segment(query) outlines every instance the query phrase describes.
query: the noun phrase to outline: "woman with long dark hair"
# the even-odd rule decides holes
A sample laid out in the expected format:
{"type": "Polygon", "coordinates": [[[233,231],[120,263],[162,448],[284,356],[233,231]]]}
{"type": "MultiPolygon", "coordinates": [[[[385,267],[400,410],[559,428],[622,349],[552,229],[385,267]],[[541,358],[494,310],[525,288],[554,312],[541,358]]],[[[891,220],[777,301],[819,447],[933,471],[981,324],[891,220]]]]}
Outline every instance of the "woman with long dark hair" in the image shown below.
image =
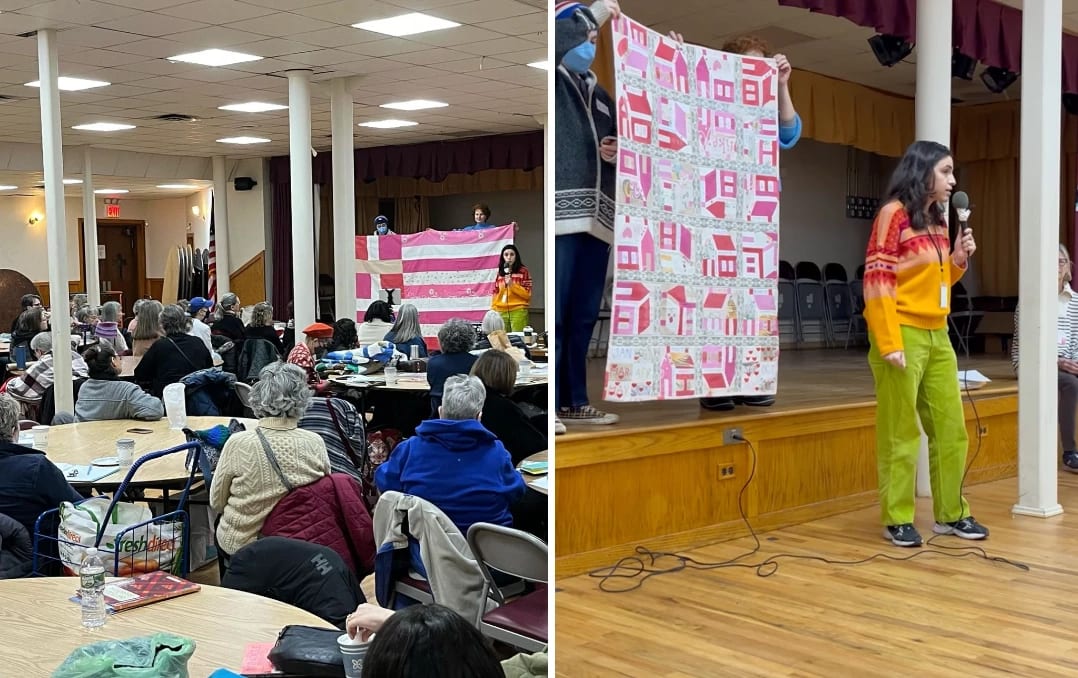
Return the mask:
{"type": "Polygon", "coordinates": [[[522,261],[518,248],[512,244],[508,244],[503,247],[499,260],[491,309],[498,312],[502,315],[507,331],[512,332],[522,331],[528,324],[528,317],[532,288],[532,281],[529,271],[522,261]]]}
{"type": "Polygon", "coordinates": [[[952,251],[945,210],[955,184],[954,161],[947,146],[932,141],[916,141],[909,147],[893,173],[884,203],[875,219],[867,250],[864,282],[865,316],[870,336],[869,362],[874,377],[877,402],[877,446],[879,490],[884,536],[897,546],[916,547],[923,542],[914,525],[916,465],[920,447],[918,416],[928,438],[935,533],[955,535],[965,539],[984,539],[989,531],[970,515],[970,508],[961,494],[968,441],[957,373],[957,360],[947,332],[951,285],[963,275],[976,246],[970,228],[958,233],[952,251]]]}

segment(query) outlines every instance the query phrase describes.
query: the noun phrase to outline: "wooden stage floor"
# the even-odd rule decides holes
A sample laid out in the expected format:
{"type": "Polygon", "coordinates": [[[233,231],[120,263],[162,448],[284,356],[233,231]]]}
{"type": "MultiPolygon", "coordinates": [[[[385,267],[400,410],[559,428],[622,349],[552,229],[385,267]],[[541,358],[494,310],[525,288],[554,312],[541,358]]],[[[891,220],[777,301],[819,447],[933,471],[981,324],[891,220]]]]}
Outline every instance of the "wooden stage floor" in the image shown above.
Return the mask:
{"type": "MultiPolygon", "coordinates": [[[[872,375],[867,363],[867,351],[863,349],[827,349],[793,350],[784,349],[780,357],[777,402],[770,408],[738,407],[730,412],[711,412],[700,407],[697,399],[639,403],[614,403],[601,400],[605,358],[589,359],[588,369],[590,402],[600,409],[618,414],[622,420],[617,424],[608,426],[574,425],[567,421],[568,432],[557,440],[598,435],[623,435],[629,431],[704,422],[730,417],[763,416],[824,407],[839,407],[875,401],[872,375]]],[[[959,356],[959,370],[979,370],[991,379],[992,383],[978,391],[974,395],[1017,391],[1017,380],[1008,356],[995,352],[987,355],[959,356]]]]}
{"type": "MultiPolygon", "coordinates": [[[[842,566],[803,560],[784,560],[776,574],[763,579],[750,569],[687,570],[651,578],[632,593],[600,592],[597,580],[586,575],[558,580],[556,595],[556,675],[577,678],[593,676],[651,676],[662,678],[705,676],[832,678],[850,676],[1024,676],[1057,677],[1078,675],[1078,599],[1072,593],[1078,580],[1078,476],[1061,472],[1059,500],[1068,512],[1050,519],[1011,516],[1010,510],[1017,497],[1017,481],[1012,478],[966,488],[974,515],[992,530],[990,539],[980,543],[989,554],[1027,563],[1029,572],[975,557],[955,558],[932,554],[901,562],[879,559],[867,564],[842,566]]],[[[931,549],[897,549],[881,538],[876,507],[812,521],[762,535],[760,552],[742,560],[755,564],[778,552],[812,555],[838,560],[858,560],[880,552],[898,558],[931,549]]],[[[749,537],[696,549],[689,554],[702,561],[722,561],[742,554],[753,544],[749,537]]],[[[932,514],[929,500],[919,500],[917,526],[927,538],[932,514]]],[[[940,536],[937,545],[974,547],[971,542],[940,536]]]]}

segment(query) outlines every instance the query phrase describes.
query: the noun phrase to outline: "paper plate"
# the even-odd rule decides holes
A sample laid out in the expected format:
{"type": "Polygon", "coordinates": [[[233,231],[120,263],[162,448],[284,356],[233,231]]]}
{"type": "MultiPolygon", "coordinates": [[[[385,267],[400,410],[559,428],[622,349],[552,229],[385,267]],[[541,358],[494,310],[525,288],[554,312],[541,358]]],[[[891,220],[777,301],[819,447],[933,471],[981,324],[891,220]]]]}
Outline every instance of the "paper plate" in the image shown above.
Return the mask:
{"type": "Polygon", "coordinates": [[[120,465],[119,457],[111,456],[109,457],[102,457],[93,459],[91,463],[93,466],[108,467],[120,465]]]}

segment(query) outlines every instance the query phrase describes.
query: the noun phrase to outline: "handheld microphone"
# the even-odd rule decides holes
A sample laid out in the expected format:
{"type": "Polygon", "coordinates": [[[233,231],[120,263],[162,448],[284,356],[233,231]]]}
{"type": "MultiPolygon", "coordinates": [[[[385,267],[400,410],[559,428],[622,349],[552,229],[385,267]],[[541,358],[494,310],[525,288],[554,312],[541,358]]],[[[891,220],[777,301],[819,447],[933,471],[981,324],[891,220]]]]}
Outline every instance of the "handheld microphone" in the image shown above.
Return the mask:
{"type": "Polygon", "coordinates": [[[951,196],[951,202],[954,207],[955,208],[961,224],[965,224],[968,220],[969,216],[969,199],[967,193],[960,191],[951,196]]]}
{"type": "Polygon", "coordinates": [[[507,265],[503,267],[503,275],[507,275],[506,276],[510,275],[511,271],[511,267],[507,265]]]}

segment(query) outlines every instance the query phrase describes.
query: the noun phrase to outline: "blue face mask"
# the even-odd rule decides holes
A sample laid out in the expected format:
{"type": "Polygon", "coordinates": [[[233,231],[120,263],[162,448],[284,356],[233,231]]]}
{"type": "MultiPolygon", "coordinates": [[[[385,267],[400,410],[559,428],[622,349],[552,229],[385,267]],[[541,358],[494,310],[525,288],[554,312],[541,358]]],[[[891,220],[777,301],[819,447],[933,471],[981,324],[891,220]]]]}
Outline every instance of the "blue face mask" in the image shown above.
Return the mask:
{"type": "Polygon", "coordinates": [[[388,226],[384,225],[378,225],[376,228],[376,233],[379,235],[386,235],[388,232],[388,226]]]}
{"type": "Polygon", "coordinates": [[[569,51],[563,58],[562,62],[566,68],[573,72],[580,74],[586,73],[589,69],[595,58],[595,46],[591,41],[586,41],[569,51]]]}

